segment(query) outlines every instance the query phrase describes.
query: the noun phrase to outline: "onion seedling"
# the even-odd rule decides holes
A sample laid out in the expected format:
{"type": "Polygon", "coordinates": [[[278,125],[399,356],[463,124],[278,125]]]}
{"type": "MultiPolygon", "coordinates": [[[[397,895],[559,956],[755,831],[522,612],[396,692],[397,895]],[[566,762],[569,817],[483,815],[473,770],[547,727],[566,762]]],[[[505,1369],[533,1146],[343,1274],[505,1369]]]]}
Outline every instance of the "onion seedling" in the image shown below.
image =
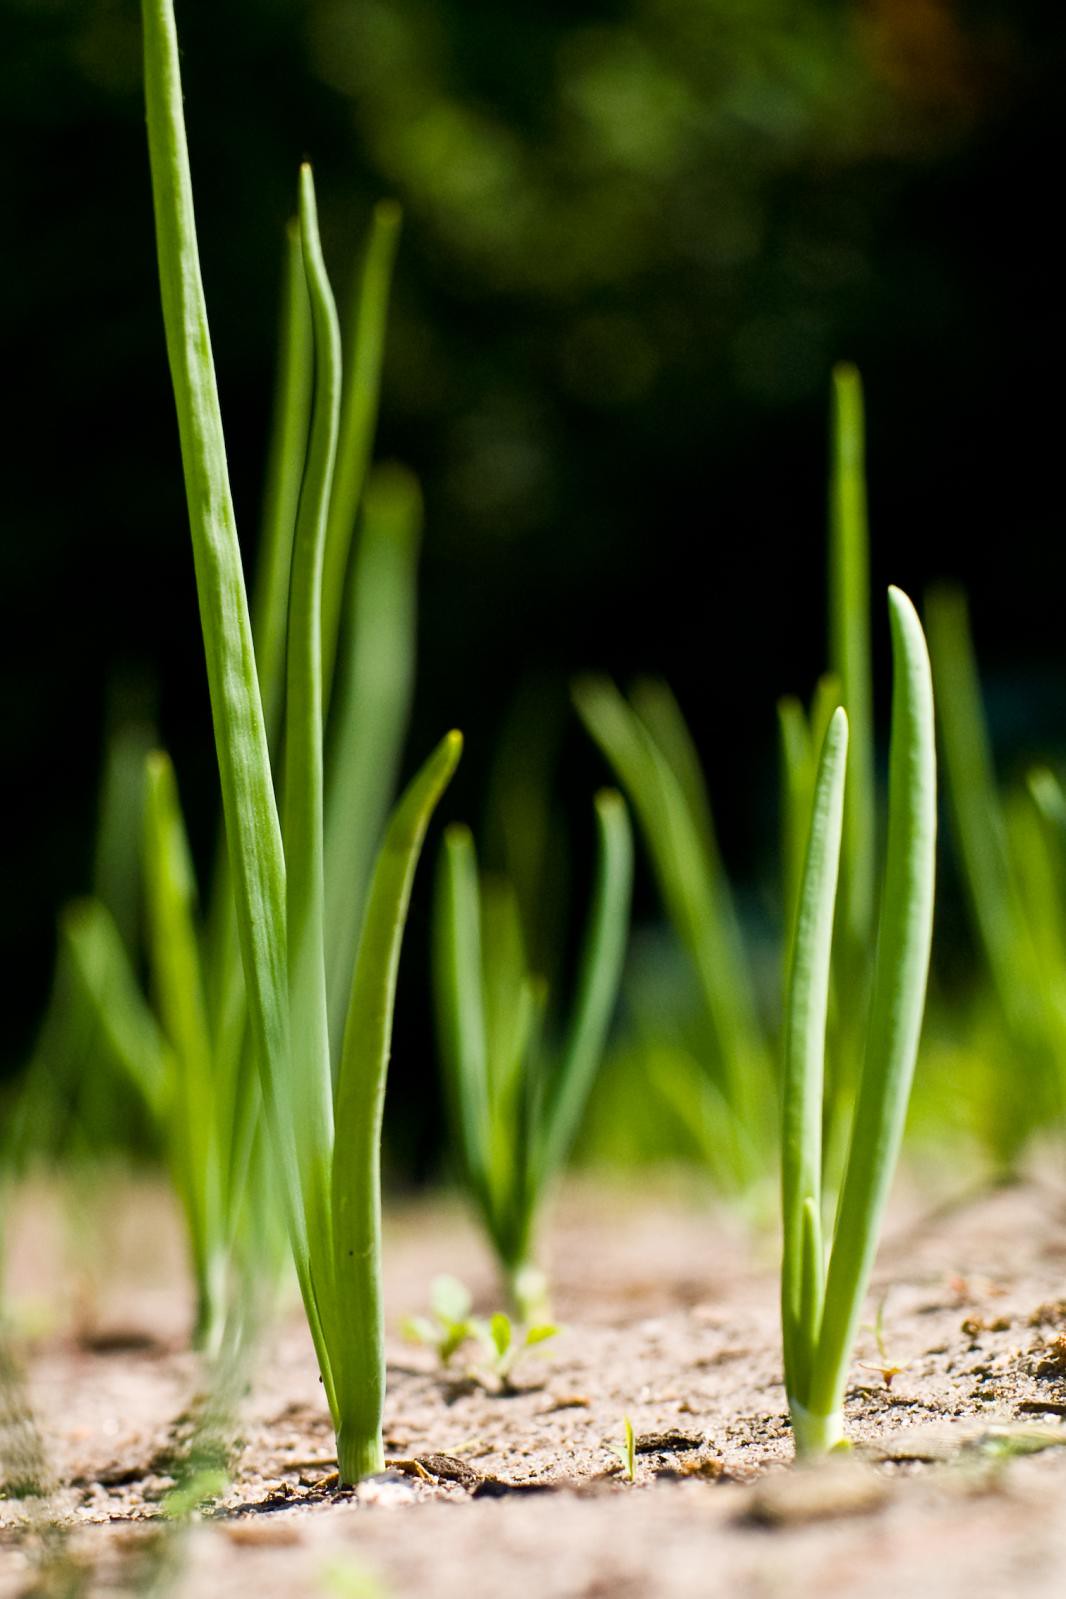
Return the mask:
{"type": "Polygon", "coordinates": [[[888,591],[894,666],[886,859],[864,1055],[831,1244],[823,1249],[823,1135],[826,1035],[848,763],[848,718],[842,707],[832,714],[820,754],[793,942],[785,1026],[782,1143],[783,1264],[781,1288],[785,1381],[798,1455],[822,1454],[844,1442],[842,1406],[848,1366],[903,1132],[923,1014],[932,929],[935,867],[936,783],[932,685],[924,634],[910,601],[896,588],[888,591]]]}
{"type": "MultiPolygon", "coordinates": [[[[75,1103],[78,1132],[92,1148],[107,1140],[116,1121],[128,1125],[131,1084],[163,1149],[185,1214],[197,1304],[194,1343],[215,1353],[232,1310],[246,1311],[251,1287],[269,1282],[284,1250],[284,1225],[267,1169],[225,837],[212,876],[206,916],[201,915],[176,782],[165,753],[152,751],[144,729],[131,724],[109,740],[101,800],[92,897],[63,910],[54,994],[30,1072],[21,1121],[39,1143],[46,1110],[75,1103]],[[147,903],[143,952],[137,904],[142,885],[147,903]],[[147,966],[153,1003],[141,994],[137,972],[147,966]]],[[[378,401],[390,276],[400,220],[395,205],[377,206],[355,287],[342,386],[338,468],[329,503],[328,545],[333,561],[329,639],[336,681],[327,728],[325,843],[332,1055],[339,1060],[344,1013],[343,973],[351,973],[372,862],[394,790],[411,695],[414,653],[414,598],[421,506],[415,481],[399,467],[369,468],[378,401]]],[[[283,730],[290,567],[312,406],[313,336],[299,225],[287,232],[282,285],[278,373],[251,622],[268,745],[276,753],[283,730]]]]}
{"type": "Polygon", "coordinates": [[[614,1010],[626,948],[632,874],[632,837],[625,805],[618,793],[606,790],[595,797],[599,860],[571,1014],[553,1041],[545,1025],[545,985],[528,970],[514,893],[505,881],[480,878],[470,830],[457,824],[446,831],[435,898],[434,973],[439,1041],[463,1175],[497,1257],[521,1322],[539,1323],[545,1319],[546,1284],[532,1257],[536,1222],[549,1183],[565,1161],[577,1133],[614,1010]]]}
{"type": "Polygon", "coordinates": [[[285,698],[278,791],[238,544],[197,244],[172,0],[143,0],[147,123],[165,332],[177,412],[225,824],[228,869],[249,1026],[277,1182],[287,1218],[297,1276],[337,1439],[339,1479],[348,1484],[384,1468],[381,1423],[385,1376],[381,1275],[380,1134],[400,948],[412,882],[426,827],[459,757],[461,736],[449,733],[417,774],[391,813],[371,874],[338,1055],[331,1048],[328,978],[323,723],[335,639],[326,620],[341,608],[335,591],[327,602],[323,573],[335,584],[347,564],[330,556],[330,513],[342,416],[341,348],[337,316],[320,248],[311,168],[300,170],[299,238],[314,354],[312,413],[292,541],[284,638],[285,698]]]}
{"type": "MultiPolygon", "coordinates": [[[[678,1069],[690,1052],[676,1047],[667,1056],[662,1038],[651,1039],[643,1049],[647,1074],[678,1107],[688,1102],[691,1122],[719,1183],[739,1194],[749,1194],[767,1171],[775,1136],[777,1098],[771,1025],[767,1024],[733,894],[718,847],[708,794],[695,745],[673,695],[662,682],[638,683],[627,701],[608,680],[590,679],[575,685],[576,707],[634,806],[666,911],[697,979],[705,1022],[695,1050],[707,1070],[709,1094],[697,1095],[678,1069]]],[[[876,900],[872,867],[875,821],[869,585],[862,387],[855,368],[841,364],[833,372],[829,490],[829,671],[818,687],[810,713],[792,696],[778,705],[782,756],[783,968],[787,972],[821,738],[835,704],[843,703],[852,726],[833,973],[827,1104],[827,1170],[833,1175],[842,1165],[844,1120],[857,1078],[866,1001],[866,953],[872,939],[876,900]]]]}

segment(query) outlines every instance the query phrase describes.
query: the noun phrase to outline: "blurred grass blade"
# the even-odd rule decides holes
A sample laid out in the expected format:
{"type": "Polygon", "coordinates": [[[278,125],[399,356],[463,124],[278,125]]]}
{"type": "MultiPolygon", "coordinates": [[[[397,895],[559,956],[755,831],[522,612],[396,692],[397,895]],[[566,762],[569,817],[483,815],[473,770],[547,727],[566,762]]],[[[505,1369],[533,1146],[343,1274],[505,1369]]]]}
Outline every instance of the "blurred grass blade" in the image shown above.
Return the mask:
{"type": "Polygon", "coordinates": [[[377,859],[353,981],[336,1096],[337,1157],[332,1165],[332,1205],[336,1307],[346,1346],[346,1359],[338,1365],[338,1456],[342,1481],[351,1482],[382,1468],[381,1419],[385,1374],[380,1252],[380,1140],[395,994],[404,925],[416,866],[430,817],[453,773],[463,747],[460,734],[448,734],[409,785],[394,811],[377,859]]]}
{"type": "Polygon", "coordinates": [[[196,925],[196,894],[193,870],[172,767],[167,755],[156,751],[147,761],[144,845],[148,916],[148,945],[158,1011],[174,1060],[173,1111],[168,1119],[177,1187],[186,1212],[199,1293],[198,1338],[210,1345],[222,1334],[226,1241],[223,1228],[223,1196],[219,1187],[220,1159],[215,1080],[196,925]]]}
{"type": "Polygon", "coordinates": [[[667,684],[661,680],[644,678],[635,683],[630,698],[633,709],[654,744],[664,757],[680,788],[691,816],[696,824],[707,856],[717,876],[724,875],[707,789],[696,748],[675,696],[667,684]]]}
{"type": "Polygon", "coordinates": [[[459,823],[446,828],[438,867],[434,903],[433,968],[439,1045],[447,1092],[451,1101],[453,1127],[457,1129],[467,1178],[481,1207],[486,1205],[485,1153],[489,1140],[489,1115],[486,1028],[482,975],[481,915],[476,853],[470,830],[459,823]]]}
{"type": "Polygon", "coordinates": [[[1034,1064],[1043,1070],[1045,1080],[1028,1099],[1029,1125],[1046,1118],[1059,1119],[1066,1108],[1066,867],[1063,793],[1052,773],[1045,770],[1030,773],[1025,788],[1016,790],[1005,804],[1004,815],[1012,872],[1020,906],[1024,907],[1026,945],[1033,958],[1033,971],[1026,996],[1038,1045],[1034,1064]]]}
{"type": "Polygon", "coordinates": [[[83,1001],[95,1019],[99,1040],[111,1062],[134,1083],[157,1123],[163,1119],[169,1091],[170,1069],[167,1046],[154,1016],[143,997],[125,947],[109,910],[99,900],[87,899],[69,904],[60,918],[61,960],[63,951],[83,1001]]]}
{"type": "Polygon", "coordinates": [[[377,424],[392,274],[401,225],[401,210],[394,202],[385,201],[374,207],[364,262],[356,280],[349,334],[344,359],[346,378],[339,422],[339,438],[335,479],[331,500],[325,549],[322,612],[322,663],[324,706],[328,709],[331,699],[352,539],[364,492],[377,424]]]}
{"type": "MultiPolygon", "coordinates": [[[[649,732],[608,679],[586,679],[575,685],[574,699],[583,721],[613,767],[637,813],[667,911],[699,979],[712,1035],[714,1060],[727,1101],[746,1126],[761,1129],[754,1143],[763,1149],[772,1137],[772,1071],[758,1022],[754,993],[732,898],[716,849],[709,852],[705,819],[692,813],[679,779],[649,732]]],[[[744,1185],[752,1174],[737,1172],[736,1180],[744,1185]]]]}
{"type": "Polygon", "coordinates": [[[552,1096],[546,1112],[540,1160],[542,1181],[562,1165],[574,1141],[600,1060],[618,994],[628,937],[633,868],[633,842],[627,811],[620,794],[603,790],[595,799],[598,846],[597,875],[581,961],[572,1019],[555,1068],[552,1096]]]}
{"type": "Polygon", "coordinates": [[[481,873],[481,944],[489,1102],[494,1121],[514,1107],[532,1026],[530,978],[518,902],[512,884],[498,873],[481,873]]]}
{"type": "Polygon", "coordinates": [[[842,979],[847,994],[858,999],[859,1020],[864,1019],[863,989],[854,994],[855,972],[865,970],[866,953],[874,926],[876,813],[873,734],[873,700],[870,633],[869,541],[865,471],[865,427],[862,383],[857,369],[842,363],[833,372],[829,588],[830,638],[830,669],[840,683],[840,700],[847,712],[850,736],[840,880],[842,979]]]}
{"type": "Polygon", "coordinates": [[[328,736],[325,835],[327,976],[332,1060],[339,1060],[351,978],[371,870],[398,777],[414,686],[417,564],[422,522],[422,503],[417,481],[399,466],[376,468],[369,479],[359,538],[347,577],[348,593],[328,736]]]}
{"type": "Polygon", "coordinates": [[[522,929],[531,966],[553,984],[565,960],[565,919],[569,866],[554,780],[569,712],[568,699],[549,676],[525,676],[508,707],[496,741],[485,799],[486,845],[490,857],[500,862],[517,898],[522,929]]]}
{"type": "Polygon", "coordinates": [[[131,958],[136,958],[140,945],[139,861],[144,801],[145,761],[154,743],[148,725],[136,719],[119,725],[107,739],[93,857],[92,896],[107,908],[131,958]]]}
{"type": "Polygon", "coordinates": [[[1026,787],[1042,819],[1060,850],[1066,842],[1066,794],[1059,780],[1049,768],[1037,766],[1030,771],[1026,780],[1026,787]]]}
{"type": "Polygon", "coordinates": [[[842,832],[848,745],[848,720],[842,708],[835,711],[822,745],[811,808],[791,959],[784,1037],[782,1164],[782,1211],[784,1222],[782,1278],[782,1316],[787,1394],[805,1400],[821,1315],[822,1266],[819,1253],[814,1271],[811,1256],[819,1233],[822,1198],[822,1130],[825,1053],[834,922],[842,832]]]}
{"type": "Polygon", "coordinates": [[[1025,1049],[1041,1048],[1041,1022],[1030,1000],[1037,987],[1036,961],[1010,859],[1005,821],[994,773],[989,739],[982,706],[965,599],[958,591],[940,588],[929,595],[928,614],[930,646],[937,687],[938,718],[950,810],[966,894],[999,1002],[1016,1041],[1025,1049]]]}
{"type": "Polygon", "coordinates": [[[509,1279],[525,1265],[531,1237],[533,1204],[532,1168],[535,1157],[534,1109],[543,1067],[540,1050],[546,1002],[545,982],[529,972],[517,896],[510,881],[498,874],[488,872],[481,877],[482,982],[484,994],[489,1114],[485,1155],[488,1231],[509,1279]]]}

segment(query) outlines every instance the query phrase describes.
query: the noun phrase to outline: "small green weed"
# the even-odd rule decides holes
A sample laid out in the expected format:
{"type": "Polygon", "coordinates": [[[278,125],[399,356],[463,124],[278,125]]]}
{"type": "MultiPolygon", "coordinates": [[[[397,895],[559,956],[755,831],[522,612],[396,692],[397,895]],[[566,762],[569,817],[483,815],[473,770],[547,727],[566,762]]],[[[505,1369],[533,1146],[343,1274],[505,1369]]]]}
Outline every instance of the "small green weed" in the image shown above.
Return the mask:
{"type": "Polygon", "coordinates": [[[472,1368],[472,1374],[487,1372],[499,1387],[508,1387],[515,1364],[523,1354],[542,1345],[557,1335],[560,1329],[554,1324],[542,1322],[523,1328],[515,1325],[506,1313],[499,1311],[486,1318],[472,1315],[472,1298],[464,1284],[454,1277],[442,1275],[434,1279],[431,1289],[431,1315],[407,1317],[403,1324],[404,1335],[411,1341],[434,1350],[442,1367],[447,1368],[460,1350],[471,1343],[478,1345],[479,1356],[472,1368]]]}
{"type": "Polygon", "coordinates": [[[630,1418],[626,1415],[623,1419],[623,1443],[610,1445],[611,1451],[621,1464],[624,1478],[629,1484],[636,1481],[636,1439],[634,1429],[630,1418]]]}

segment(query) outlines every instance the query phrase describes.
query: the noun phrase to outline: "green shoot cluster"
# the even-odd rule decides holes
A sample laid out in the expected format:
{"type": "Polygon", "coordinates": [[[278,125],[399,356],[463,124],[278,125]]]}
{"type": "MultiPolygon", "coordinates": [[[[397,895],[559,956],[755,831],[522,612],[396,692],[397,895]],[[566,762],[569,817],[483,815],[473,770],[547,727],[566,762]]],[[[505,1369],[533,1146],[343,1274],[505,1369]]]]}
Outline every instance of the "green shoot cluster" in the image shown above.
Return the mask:
{"type": "Polygon", "coordinates": [[[632,837],[625,805],[618,793],[604,790],[595,799],[598,840],[597,870],[571,1013],[565,1024],[548,1025],[544,984],[528,970],[515,894],[506,880],[480,880],[473,838],[467,828],[453,824],[446,831],[435,900],[434,971],[440,1052],[446,1078],[454,1139],[465,1179],[522,1320],[541,1320],[546,1312],[545,1283],[533,1257],[536,1223],[548,1186],[570,1152],[598,1066],[617,997],[626,949],[632,876],[632,837]]]}
{"type": "MultiPolygon", "coordinates": [[[[736,901],[720,852],[708,790],[694,741],[672,692],[662,681],[639,681],[628,699],[606,678],[587,678],[574,686],[576,709],[634,807],[663,905],[696,984],[699,1011],[690,1048],[702,1068],[699,1146],[720,1189],[734,1196],[750,1196],[768,1175],[776,1139],[778,1108],[776,1007],[760,989],[758,953],[745,940],[736,901]]],[[[833,373],[829,491],[829,669],[819,684],[809,711],[792,695],[778,706],[781,751],[782,969],[786,979],[819,752],[829,717],[837,703],[845,707],[852,727],[845,806],[827,1093],[827,1167],[839,1174],[846,1117],[857,1081],[868,996],[867,956],[876,920],[876,886],[872,866],[876,834],[868,541],[862,386],[855,368],[842,364],[833,373]]],[[[642,1067],[681,1111],[697,1100],[691,1083],[680,1087],[684,1050],[657,1063],[663,1027],[650,1015],[640,1029],[647,1042],[642,1067]]]]}
{"type": "MultiPolygon", "coordinates": [[[[107,1133],[106,1107],[132,1088],[166,1157],[184,1210],[197,1297],[196,1344],[212,1353],[277,1268],[286,1233],[267,1157],[225,840],[218,851],[203,917],[174,773],[165,752],[153,750],[147,729],[122,725],[110,742],[102,792],[93,894],[63,912],[54,992],[20,1116],[26,1140],[40,1147],[63,1137],[56,1112],[72,1103],[90,1153],[107,1133]],[[152,995],[144,996],[137,973],[147,966],[152,995]]],[[[369,466],[377,412],[390,280],[399,229],[398,209],[378,205],[355,283],[340,408],[337,469],[329,501],[327,539],[333,575],[324,587],[323,650],[331,692],[325,784],[325,853],[328,989],[333,1057],[339,1056],[347,995],[374,854],[394,795],[413,684],[415,584],[421,517],[419,486],[403,468],[369,466]]],[[[300,226],[290,224],[283,261],[278,370],[256,577],[249,610],[267,745],[276,761],[284,731],[287,624],[292,555],[313,402],[314,342],[300,226]]]]}
{"type": "Polygon", "coordinates": [[[894,670],[887,851],[866,1045],[835,1222],[828,1248],[823,1244],[823,1137],[826,1039],[848,764],[848,720],[842,707],[832,714],[820,754],[792,945],[784,1047],[782,1159],[783,1236],[782,1311],[786,1386],[798,1453],[821,1453],[842,1443],[845,1381],[888,1193],[902,1139],[922,1021],[932,932],[936,826],[936,767],[931,676],[922,628],[910,602],[895,588],[889,594],[894,670]]]}
{"type": "Polygon", "coordinates": [[[304,454],[290,463],[298,491],[289,562],[284,628],[284,717],[280,760],[272,760],[261,680],[241,565],[197,247],[172,0],[143,0],[146,103],[164,323],[178,418],[226,830],[228,872],[250,1040],[300,1288],[337,1437],[340,1479],[351,1482],[382,1468],[381,1416],[385,1382],[380,1247],[380,1132],[400,947],[414,871],[428,821],[460,755],[460,735],[449,734],[417,774],[393,810],[374,860],[354,965],[346,976],[342,1026],[332,1023],[325,871],[327,795],[323,728],[331,694],[345,581],[350,505],[337,505],[351,479],[351,462],[337,474],[338,442],[361,397],[352,388],[345,408],[339,325],[319,241],[313,181],[308,166],[300,175],[299,242],[314,361],[310,424],[304,454]]]}

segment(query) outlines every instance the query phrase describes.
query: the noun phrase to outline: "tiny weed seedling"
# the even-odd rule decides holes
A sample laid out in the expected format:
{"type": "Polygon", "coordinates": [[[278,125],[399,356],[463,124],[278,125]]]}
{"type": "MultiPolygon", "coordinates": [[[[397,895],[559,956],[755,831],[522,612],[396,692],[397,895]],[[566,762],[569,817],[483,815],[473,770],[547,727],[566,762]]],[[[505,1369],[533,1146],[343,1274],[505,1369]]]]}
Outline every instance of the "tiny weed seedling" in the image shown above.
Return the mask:
{"type": "Polygon", "coordinates": [[[631,1484],[635,1482],[636,1474],[636,1439],[634,1429],[629,1415],[623,1418],[623,1443],[610,1445],[611,1451],[621,1464],[624,1479],[631,1484]]]}
{"type": "Polygon", "coordinates": [[[439,1037],[452,1117],[466,1181],[504,1273],[513,1305],[522,1323],[546,1320],[546,1284],[531,1257],[536,1221],[550,1180],[564,1163],[576,1135],[600,1057],[615,1004],[626,947],[632,874],[632,838],[625,806],[618,794],[607,790],[597,796],[598,864],[572,1012],[554,1048],[545,1025],[545,986],[528,970],[515,897],[508,883],[490,879],[480,882],[473,839],[467,828],[453,825],[446,831],[435,900],[434,973],[439,1037]]]}
{"type": "Polygon", "coordinates": [[[496,1312],[487,1320],[471,1314],[472,1298],[466,1286],[452,1276],[442,1275],[434,1280],[431,1290],[431,1315],[408,1317],[404,1323],[404,1333],[409,1340],[435,1350],[442,1367],[448,1367],[456,1353],[465,1345],[476,1341],[488,1371],[499,1387],[507,1390],[513,1368],[523,1354],[555,1337],[560,1329],[552,1323],[539,1323],[524,1329],[516,1328],[505,1312],[496,1312]]]}
{"type": "Polygon", "coordinates": [[[558,1334],[559,1329],[555,1324],[542,1322],[525,1329],[516,1328],[505,1312],[496,1312],[490,1319],[488,1330],[493,1375],[504,1388],[510,1387],[512,1369],[521,1356],[532,1349],[540,1347],[558,1334]]]}
{"type": "Polygon", "coordinates": [[[332,538],[338,483],[338,440],[345,428],[339,327],[319,242],[313,181],[308,166],[300,175],[299,241],[314,360],[311,415],[304,460],[297,464],[297,505],[286,584],[284,718],[280,771],[275,772],[237,536],[198,254],[172,0],[143,0],[147,123],[165,331],[177,411],[225,823],[230,894],[222,910],[235,924],[252,1057],[256,1062],[274,1172],[289,1229],[297,1276],[337,1439],[339,1480],[349,1484],[384,1468],[381,1423],[385,1376],[381,1275],[380,1134],[401,941],[414,873],[428,821],[460,755],[461,737],[449,733],[419,772],[392,811],[370,875],[353,973],[347,972],[339,1052],[331,1025],[323,719],[332,692],[345,563],[332,538]]]}
{"type": "Polygon", "coordinates": [[[784,1245],[781,1288],[786,1387],[798,1454],[822,1454],[844,1442],[842,1407],[846,1377],[884,1209],[901,1142],[922,1021],[931,940],[935,868],[936,790],[932,684],[924,636],[912,604],[898,589],[888,591],[894,667],[886,860],[865,1052],[830,1248],[822,1247],[823,1135],[826,1033],[847,769],[848,720],[842,707],[831,716],[820,755],[792,945],[784,1047],[782,1174],[784,1245]]]}
{"type": "Polygon", "coordinates": [[[879,1359],[877,1363],[867,1362],[859,1362],[866,1369],[879,1373],[886,1389],[891,1389],[894,1379],[906,1370],[906,1364],[894,1363],[888,1352],[884,1323],[885,1297],[879,1301],[874,1323],[867,1324],[865,1328],[873,1337],[879,1359]]]}

